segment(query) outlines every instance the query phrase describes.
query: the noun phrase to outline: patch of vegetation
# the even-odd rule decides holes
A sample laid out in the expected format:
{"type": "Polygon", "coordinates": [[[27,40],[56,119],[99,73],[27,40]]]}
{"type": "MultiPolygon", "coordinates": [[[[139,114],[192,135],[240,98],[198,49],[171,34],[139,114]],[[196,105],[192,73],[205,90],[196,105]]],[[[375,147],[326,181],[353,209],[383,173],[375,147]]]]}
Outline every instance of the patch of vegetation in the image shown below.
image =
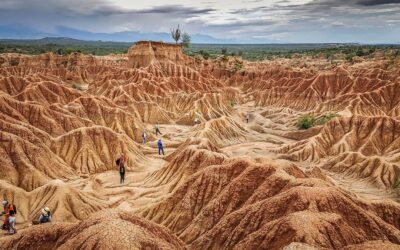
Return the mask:
{"type": "Polygon", "coordinates": [[[200,52],[199,52],[202,57],[206,60],[208,60],[210,58],[210,54],[206,51],[201,50],[200,52]]]}
{"type": "Polygon", "coordinates": [[[66,55],[75,52],[80,52],[84,54],[100,55],[119,54],[127,53],[128,50],[134,43],[120,42],[90,41],[85,41],[67,38],[44,38],[37,40],[18,40],[8,39],[0,40],[0,53],[16,53],[34,55],[51,52],[60,55],[66,55]]]}
{"type": "Polygon", "coordinates": [[[317,118],[313,116],[309,115],[304,115],[299,118],[297,123],[297,127],[300,129],[304,129],[305,130],[313,127],[317,125],[322,125],[326,123],[336,117],[338,117],[338,115],[336,114],[328,114],[317,118]]]}
{"type": "Polygon", "coordinates": [[[298,119],[297,126],[300,130],[301,129],[305,130],[310,128],[314,126],[315,124],[315,118],[313,116],[307,115],[303,115],[305,116],[302,116],[298,119]]]}
{"type": "Polygon", "coordinates": [[[207,52],[211,58],[216,58],[222,55],[237,55],[248,61],[269,60],[273,60],[279,58],[286,58],[288,59],[300,56],[310,56],[314,58],[324,58],[332,63],[336,60],[348,60],[349,62],[353,62],[353,57],[357,56],[366,58],[372,56],[376,52],[383,52],[388,53],[393,50],[393,54],[400,49],[400,45],[370,45],[348,44],[192,44],[191,48],[184,51],[189,55],[195,55],[200,53],[200,51],[207,52]]]}
{"type": "Polygon", "coordinates": [[[235,61],[234,69],[235,71],[239,71],[239,70],[243,69],[243,63],[239,61],[237,61],[236,63],[235,61]]]}
{"type": "Polygon", "coordinates": [[[233,107],[237,105],[237,104],[236,100],[231,100],[230,102],[230,106],[233,107]]]}
{"type": "MultiPolygon", "coordinates": [[[[199,55],[206,59],[214,59],[224,55],[237,55],[248,61],[269,60],[274,60],[278,58],[295,58],[299,56],[308,56],[316,58],[323,58],[329,61],[338,60],[347,60],[351,62],[355,56],[366,58],[371,57],[376,53],[384,53],[395,57],[400,55],[400,45],[396,44],[392,45],[371,45],[349,44],[338,44],[334,43],[330,44],[195,44],[191,43],[190,37],[187,33],[183,33],[180,37],[185,53],[190,56],[194,56],[199,55]]],[[[84,54],[100,55],[117,54],[127,53],[128,49],[133,45],[133,42],[84,41],[70,38],[46,38],[37,40],[18,40],[8,39],[0,40],[0,53],[16,53],[36,55],[43,53],[52,52],[60,55],[64,55],[76,52],[80,52],[84,54]]]]}
{"type": "Polygon", "coordinates": [[[316,119],[315,122],[316,125],[322,125],[333,119],[335,119],[333,118],[340,116],[337,114],[334,113],[330,114],[324,115],[316,119]]]}
{"type": "Polygon", "coordinates": [[[347,54],[345,58],[346,60],[347,61],[351,63],[353,63],[353,59],[354,55],[352,54],[348,54],[348,56],[347,54]]]}

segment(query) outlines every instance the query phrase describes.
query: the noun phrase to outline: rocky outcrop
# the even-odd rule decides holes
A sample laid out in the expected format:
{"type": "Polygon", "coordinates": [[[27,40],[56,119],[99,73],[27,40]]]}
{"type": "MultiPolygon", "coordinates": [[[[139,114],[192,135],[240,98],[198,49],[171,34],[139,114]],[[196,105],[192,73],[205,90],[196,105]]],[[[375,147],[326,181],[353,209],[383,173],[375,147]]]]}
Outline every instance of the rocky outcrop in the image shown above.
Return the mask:
{"type": "Polygon", "coordinates": [[[106,210],[93,215],[78,223],[56,223],[34,226],[25,230],[23,234],[18,234],[11,237],[0,239],[0,247],[3,249],[11,249],[18,245],[19,248],[50,249],[149,249],[186,249],[185,244],[162,227],[131,214],[110,210],[106,210]]]}

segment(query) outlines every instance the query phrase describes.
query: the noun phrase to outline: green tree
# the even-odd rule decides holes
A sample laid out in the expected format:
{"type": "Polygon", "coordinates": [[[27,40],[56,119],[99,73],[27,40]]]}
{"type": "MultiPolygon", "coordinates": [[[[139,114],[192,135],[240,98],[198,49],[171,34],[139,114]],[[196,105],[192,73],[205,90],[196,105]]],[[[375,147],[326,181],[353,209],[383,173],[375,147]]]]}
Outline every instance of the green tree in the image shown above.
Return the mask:
{"type": "Polygon", "coordinates": [[[191,43],[191,39],[190,35],[186,32],[184,32],[181,39],[182,41],[182,46],[186,48],[190,48],[189,47],[191,43]]]}
{"type": "Polygon", "coordinates": [[[58,48],[60,49],[57,49],[56,53],[59,55],[64,55],[65,53],[63,49],[62,48],[58,48]]]}
{"type": "Polygon", "coordinates": [[[226,48],[222,48],[221,51],[222,54],[225,55],[227,54],[227,49],[226,48]]]}

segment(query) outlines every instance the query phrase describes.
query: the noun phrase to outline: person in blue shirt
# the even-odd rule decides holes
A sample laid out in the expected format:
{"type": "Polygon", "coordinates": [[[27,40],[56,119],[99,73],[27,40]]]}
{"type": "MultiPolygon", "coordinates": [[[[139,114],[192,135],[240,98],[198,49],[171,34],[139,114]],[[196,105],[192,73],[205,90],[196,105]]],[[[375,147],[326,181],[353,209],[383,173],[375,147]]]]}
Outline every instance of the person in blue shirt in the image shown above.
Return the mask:
{"type": "Polygon", "coordinates": [[[16,224],[15,215],[15,211],[11,210],[9,213],[9,217],[8,221],[9,227],[8,232],[10,235],[15,234],[17,233],[16,224]]]}
{"type": "Polygon", "coordinates": [[[162,141],[161,140],[160,138],[157,143],[158,147],[158,151],[159,155],[161,155],[161,151],[163,155],[165,155],[162,141]]]}

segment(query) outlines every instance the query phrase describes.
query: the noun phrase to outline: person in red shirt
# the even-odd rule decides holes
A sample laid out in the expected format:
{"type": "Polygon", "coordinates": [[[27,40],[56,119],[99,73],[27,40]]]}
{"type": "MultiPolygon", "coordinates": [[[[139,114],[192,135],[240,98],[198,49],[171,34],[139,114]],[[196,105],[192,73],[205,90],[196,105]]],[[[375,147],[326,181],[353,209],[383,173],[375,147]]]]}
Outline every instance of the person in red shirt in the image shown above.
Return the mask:
{"type": "Polygon", "coordinates": [[[9,203],[7,200],[3,200],[2,202],[3,210],[1,213],[1,215],[5,215],[5,219],[3,224],[2,227],[3,230],[9,230],[10,227],[9,222],[10,215],[10,211],[14,211],[11,213],[15,214],[16,212],[15,206],[14,205],[9,203]]]}

